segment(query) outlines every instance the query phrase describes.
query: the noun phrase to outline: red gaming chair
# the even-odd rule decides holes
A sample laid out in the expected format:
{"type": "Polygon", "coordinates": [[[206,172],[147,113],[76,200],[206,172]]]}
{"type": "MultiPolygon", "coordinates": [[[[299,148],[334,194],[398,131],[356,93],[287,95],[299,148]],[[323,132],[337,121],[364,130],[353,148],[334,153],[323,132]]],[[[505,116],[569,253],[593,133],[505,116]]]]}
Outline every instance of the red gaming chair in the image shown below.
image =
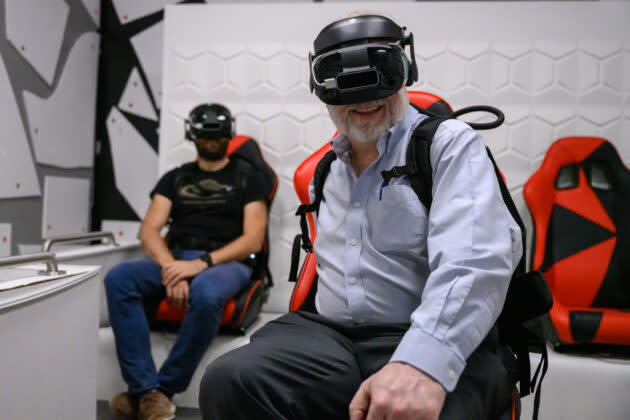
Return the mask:
{"type": "MultiPolygon", "coordinates": [[[[268,242],[266,233],[263,249],[256,257],[257,262],[251,282],[233,299],[227,302],[223,312],[221,324],[224,329],[242,333],[254,322],[257,317],[273,283],[267,266],[268,256],[268,242]]],[[[270,207],[278,186],[278,180],[274,171],[264,159],[258,143],[252,138],[245,136],[235,136],[228,144],[227,154],[246,160],[263,173],[268,191],[267,199],[268,209],[270,207]]],[[[170,304],[167,300],[162,300],[152,325],[158,327],[181,322],[185,314],[185,309],[179,309],[170,304]]]]}
{"type": "MultiPolygon", "coordinates": [[[[317,288],[316,258],[313,252],[308,252],[304,261],[292,293],[289,310],[293,311],[300,310],[314,310],[314,300],[317,288]]],[[[294,187],[301,203],[310,204],[309,187],[318,163],[327,152],[332,148],[329,141],[299,165],[294,174],[294,187]]],[[[429,93],[417,91],[408,91],[410,102],[437,115],[446,115],[454,112],[449,104],[438,96],[429,93]]],[[[505,412],[498,420],[516,420],[520,418],[520,403],[517,390],[505,412]]],[[[312,214],[307,213],[311,242],[315,241],[316,231],[312,214]]],[[[333,137],[339,133],[336,132],[333,137]]]]}
{"type": "Polygon", "coordinates": [[[614,146],[603,138],[589,137],[571,137],[558,139],[549,149],[541,166],[524,185],[524,196],[533,218],[535,229],[532,269],[543,271],[553,296],[553,306],[544,325],[546,338],[554,345],[578,345],[582,347],[599,347],[594,345],[630,345],[630,240],[630,171],[623,165],[614,146]]]}

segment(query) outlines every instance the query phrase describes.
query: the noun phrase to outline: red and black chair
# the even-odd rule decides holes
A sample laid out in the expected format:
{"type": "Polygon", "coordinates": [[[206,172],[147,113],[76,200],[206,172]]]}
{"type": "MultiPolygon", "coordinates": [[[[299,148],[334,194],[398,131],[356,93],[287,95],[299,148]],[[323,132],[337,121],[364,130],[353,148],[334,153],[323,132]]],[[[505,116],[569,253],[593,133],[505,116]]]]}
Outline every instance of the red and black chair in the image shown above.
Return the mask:
{"type": "MultiPolygon", "coordinates": [[[[300,310],[315,311],[314,299],[317,289],[316,257],[313,252],[308,252],[304,260],[291,296],[289,310],[294,311],[300,310]]],[[[329,141],[299,165],[294,174],[294,187],[299,199],[302,204],[310,204],[309,186],[314,175],[317,165],[326,153],[332,149],[329,141]]],[[[417,91],[408,91],[410,102],[436,115],[450,115],[453,111],[450,105],[440,97],[429,93],[417,91]]],[[[505,412],[499,420],[515,420],[520,418],[520,402],[517,390],[505,412]]],[[[316,232],[314,221],[311,214],[307,212],[311,243],[315,240],[316,232]]],[[[333,137],[339,133],[336,132],[333,137]]]]}
{"type": "MultiPolygon", "coordinates": [[[[261,310],[263,304],[268,297],[269,289],[273,284],[268,267],[269,244],[267,231],[266,233],[262,251],[256,255],[256,266],[250,283],[233,299],[227,302],[223,311],[221,325],[223,330],[242,334],[256,319],[261,310]]],[[[264,159],[258,143],[251,137],[238,135],[230,140],[227,151],[228,155],[246,160],[262,173],[268,190],[267,199],[268,208],[270,208],[278,186],[277,176],[273,169],[264,159]]],[[[185,309],[179,309],[170,304],[167,300],[163,300],[160,304],[152,324],[152,328],[167,328],[178,325],[183,319],[185,314],[185,309]]]]}
{"type": "Polygon", "coordinates": [[[630,171],[623,164],[614,146],[603,138],[591,137],[569,137],[556,140],[549,149],[540,168],[533,174],[524,187],[524,198],[533,217],[535,237],[533,248],[532,269],[543,271],[553,296],[553,306],[543,326],[547,340],[557,347],[586,348],[593,350],[611,346],[630,346],[630,171]]]}

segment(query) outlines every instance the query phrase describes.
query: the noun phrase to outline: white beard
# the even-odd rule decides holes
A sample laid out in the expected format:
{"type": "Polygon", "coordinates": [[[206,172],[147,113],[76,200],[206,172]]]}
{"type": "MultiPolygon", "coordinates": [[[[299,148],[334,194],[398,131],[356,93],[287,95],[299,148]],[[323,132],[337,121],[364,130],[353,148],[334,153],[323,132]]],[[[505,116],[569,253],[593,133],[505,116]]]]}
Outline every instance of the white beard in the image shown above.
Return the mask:
{"type": "Polygon", "coordinates": [[[404,117],[409,101],[407,92],[404,88],[395,94],[394,101],[391,102],[391,106],[386,107],[386,114],[382,121],[378,122],[367,121],[357,125],[350,117],[350,112],[355,109],[368,108],[375,106],[377,107],[386,104],[388,98],[382,99],[360,104],[349,105],[346,109],[342,111],[333,106],[327,105],[331,119],[339,131],[354,141],[361,143],[368,143],[377,142],[380,137],[404,117]]]}

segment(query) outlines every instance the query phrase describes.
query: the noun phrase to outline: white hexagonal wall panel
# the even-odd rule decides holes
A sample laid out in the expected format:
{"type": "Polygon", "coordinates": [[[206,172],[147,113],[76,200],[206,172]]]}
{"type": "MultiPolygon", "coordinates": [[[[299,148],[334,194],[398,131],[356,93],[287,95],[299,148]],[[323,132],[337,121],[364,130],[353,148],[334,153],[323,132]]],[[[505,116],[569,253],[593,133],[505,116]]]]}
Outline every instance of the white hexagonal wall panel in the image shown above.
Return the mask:
{"type": "Polygon", "coordinates": [[[485,145],[489,147],[493,154],[496,155],[506,150],[507,150],[509,141],[508,136],[508,129],[506,124],[503,125],[495,129],[480,132],[484,140],[485,145]]]}
{"type": "Polygon", "coordinates": [[[435,57],[429,61],[427,79],[430,84],[440,91],[450,91],[462,86],[466,80],[466,62],[462,59],[450,53],[446,53],[435,57]]]}
{"type": "Polygon", "coordinates": [[[282,53],[285,49],[284,45],[279,42],[274,43],[272,42],[264,42],[256,43],[255,41],[247,46],[247,51],[252,54],[266,61],[271,58],[277,55],[282,53]]]}
{"type": "Polygon", "coordinates": [[[488,50],[489,46],[487,41],[458,40],[454,41],[448,43],[448,49],[459,56],[467,60],[471,60],[479,56],[488,50]]]}
{"type": "MultiPolygon", "coordinates": [[[[136,35],[130,39],[132,45],[141,64],[143,70],[147,78],[156,106],[160,109],[162,93],[161,91],[162,75],[162,44],[163,22],[161,21],[136,35]]],[[[124,2],[127,4],[133,2],[124,2]]]]}
{"type": "Polygon", "coordinates": [[[152,120],[157,121],[157,115],[154,109],[147,91],[141,78],[138,69],[134,67],[130,74],[124,91],[119,101],[118,106],[121,110],[152,120]]]}
{"type": "Polygon", "coordinates": [[[625,119],[620,122],[620,134],[618,138],[611,138],[618,150],[620,154],[626,163],[630,161],[630,119],[625,119]]]}
{"type": "Polygon", "coordinates": [[[490,103],[499,108],[504,112],[507,123],[515,123],[527,117],[531,113],[530,101],[530,97],[517,88],[511,87],[502,89],[490,98],[490,103]]]}
{"type": "Polygon", "coordinates": [[[6,198],[30,196],[40,196],[40,190],[36,170],[32,158],[24,128],[2,57],[0,57],[0,108],[3,118],[2,134],[0,138],[0,166],[3,174],[0,178],[0,198],[6,198]]]}
{"type": "Polygon", "coordinates": [[[599,59],[603,59],[608,57],[622,49],[621,41],[617,40],[581,40],[578,44],[578,48],[582,51],[599,59]]]}
{"type": "Polygon", "coordinates": [[[219,87],[224,81],[225,77],[224,73],[225,71],[224,60],[212,54],[207,53],[193,58],[187,64],[187,68],[190,69],[190,80],[194,86],[198,87],[201,92],[207,92],[212,89],[219,87]]]}
{"type": "Polygon", "coordinates": [[[0,257],[5,257],[11,255],[11,224],[7,223],[0,223],[0,257]]]}
{"type": "Polygon", "coordinates": [[[99,34],[94,33],[85,33],[78,38],[71,51],[56,89],[50,97],[43,99],[27,91],[23,93],[29,120],[36,160],[41,163],[65,168],[78,167],[92,167],[94,160],[94,137],[99,34]]]}
{"type": "Polygon", "coordinates": [[[300,60],[287,53],[282,53],[271,58],[267,61],[266,74],[266,80],[272,88],[278,89],[282,91],[286,91],[300,84],[302,81],[303,70],[307,65],[306,61],[300,60]]]}
{"type": "Polygon", "coordinates": [[[309,120],[317,115],[321,112],[321,103],[315,99],[314,95],[310,93],[309,89],[301,85],[288,92],[285,96],[284,112],[300,122],[304,122],[309,120]]]}
{"type": "Polygon", "coordinates": [[[544,154],[553,141],[553,131],[551,125],[539,119],[533,117],[510,127],[512,149],[531,159],[538,157],[544,154]]]}
{"type": "Polygon", "coordinates": [[[259,141],[261,141],[263,137],[263,127],[261,122],[247,114],[244,114],[237,117],[236,120],[237,129],[238,133],[243,135],[247,135],[254,138],[259,141]]]}
{"type": "Polygon", "coordinates": [[[533,109],[535,114],[540,118],[552,124],[559,124],[574,116],[576,111],[576,97],[568,93],[563,89],[558,87],[554,87],[541,94],[534,97],[534,105],[533,109]]]}
{"type": "Polygon", "coordinates": [[[303,144],[313,152],[319,149],[331,139],[336,130],[335,126],[330,118],[327,114],[321,114],[304,124],[303,129],[304,137],[303,144]]]}
{"type": "Polygon", "coordinates": [[[49,0],[45,1],[31,0],[5,0],[6,28],[7,38],[24,58],[30,63],[37,72],[48,84],[52,86],[70,8],[63,0],[49,0]]]}
{"type": "Polygon", "coordinates": [[[512,63],[512,79],[515,85],[521,88],[527,92],[538,91],[551,85],[553,81],[553,63],[551,59],[538,52],[534,52],[517,59],[512,63]]]}
{"type": "Polygon", "coordinates": [[[59,235],[63,235],[83,233],[88,232],[88,225],[90,209],[90,180],[86,179],[65,177],[47,176],[44,182],[43,211],[42,220],[42,238],[59,235]]]}
{"type": "Polygon", "coordinates": [[[108,116],[106,124],[111,147],[116,186],[139,218],[143,219],[150,202],[149,193],[155,185],[157,170],[157,155],[136,129],[132,126],[118,109],[112,108],[108,116]]]}
{"type": "Polygon", "coordinates": [[[133,221],[113,220],[102,220],[100,231],[108,231],[113,233],[115,237],[117,242],[132,242],[137,241],[137,237],[139,230],[140,226],[140,222],[133,221]]]}
{"type": "Polygon", "coordinates": [[[505,177],[508,188],[511,189],[522,186],[527,180],[531,173],[529,160],[512,152],[507,152],[495,157],[498,166],[501,170],[505,177]]]}
{"type": "Polygon", "coordinates": [[[507,86],[510,80],[510,68],[508,59],[498,54],[494,53],[490,54],[485,54],[475,59],[470,62],[470,83],[474,86],[485,92],[507,86]]]}
{"type": "Polygon", "coordinates": [[[250,114],[253,117],[261,121],[264,121],[282,113],[284,109],[283,98],[277,91],[265,85],[260,85],[260,86],[252,90],[247,93],[247,102],[245,106],[246,112],[250,114]]]}
{"type": "Polygon", "coordinates": [[[95,24],[98,26],[100,25],[101,10],[100,9],[100,0],[81,0],[89,14],[92,18],[95,24]]]}
{"type": "Polygon", "coordinates": [[[432,58],[447,51],[447,41],[440,41],[426,40],[421,37],[417,37],[419,38],[414,40],[415,46],[415,50],[416,60],[421,59],[427,60],[432,58]]]}
{"type": "Polygon", "coordinates": [[[250,54],[247,53],[231,58],[226,65],[226,75],[227,83],[241,90],[249,90],[261,84],[264,77],[264,62],[260,59],[250,54]]]}
{"type": "Polygon", "coordinates": [[[583,118],[598,125],[603,125],[622,115],[622,97],[612,90],[602,87],[597,87],[592,91],[584,95],[579,99],[578,106],[579,115],[583,118]]]}
{"type": "Polygon", "coordinates": [[[560,85],[572,91],[576,91],[579,89],[586,90],[596,85],[599,80],[599,65],[596,59],[582,52],[571,54],[565,58],[561,59],[557,65],[557,80],[560,85]]]}
{"type": "Polygon", "coordinates": [[[492,43],[492,49],[505,57],[510,59],[514,59],[523,55],[530,51],[532,47],[531,43],[526,41],[501,41],[492,43]]]}
{"type": "Polygon", "coordinates": [[[234,87],[225,84],[210,90],[206,95],[206,100],[209,102],[214,102],[222,104],[230,109],[233,116],[235,116],[245,111],[246,106],[245,101],[245,95],[234,87]]]}
{"type": "Polygon", "coordinates": [[[603,62],[601,66],[602,70],[602,80],[603,84],[612,89],[618,91],[622,91],[624,88],[624,75],[626,72],[630,72],[630,67],[624,69],[624,58],[623,54],[616,54],[603,62]]]}
{"type": "Polygon", "coordinates": [[[301,141],[301,128],[299,123],[287,116],[281,115],[271,119],[264,124],[264,144],[273,150],[279,153],[284,154],[300,145],[301,141]]]}
{"type": "Polygon", "coordinates": [[[166,5],[176,3],[176,0],[112,0],[112,3],[121,23],[125,24],[144,16],[154,13],[162,9],[166,5]]]}
{"type": "Polygon", "coordinates": [[[543,54],[547,55],[549,57],[556,59],[560,58],[574,52],[577,47],[577,43],[575,41],[555,40],[541,40],[535,42],[535,49],[543,54]]]}

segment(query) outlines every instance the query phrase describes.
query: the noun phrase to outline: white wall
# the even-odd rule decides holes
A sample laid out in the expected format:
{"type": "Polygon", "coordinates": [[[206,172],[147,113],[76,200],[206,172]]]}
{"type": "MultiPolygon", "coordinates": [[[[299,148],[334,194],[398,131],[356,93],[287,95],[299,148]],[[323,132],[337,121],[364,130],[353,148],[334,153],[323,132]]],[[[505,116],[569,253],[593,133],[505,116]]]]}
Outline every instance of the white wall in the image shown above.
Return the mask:
{"type": "MultiPolygon", "coordinates": [[[[441,95],[455,108],[477,104],[490,104],[500,107],[506,113],[506,125],[484,135],[506,177],[511,191],[523,210],[522,186],[539,165],[548,146],[559,137],[574,135],[602,135],[616,145],[626,162],[630,160],[630,2],[533,2],[407,3],[389,2],[382,8],[414,33],[421,80],[411,88],[441,95]]],[[[254,136],[262,145],[265,156],[280,175],[280,185],[271,215],[271,266],[276,282],[269,305],[271,309],[286,310],[292,286],[286,282],[289,266],[290,244],[299,227],[294,212],[298,202],[291,184],[293,172],[299,163],[328,139],[334,130],[323,105],[308,90],[307,54],[318,31],[333,19],[366,6],[360,3],[312,4],[220,5],[179,5],[166,7],[159,165],[160,173],[195,156],[193,147],[183,139],[183,119],[194,105],[205,100],[225,103],[236,114],[237,132],[254,136]]]]}

